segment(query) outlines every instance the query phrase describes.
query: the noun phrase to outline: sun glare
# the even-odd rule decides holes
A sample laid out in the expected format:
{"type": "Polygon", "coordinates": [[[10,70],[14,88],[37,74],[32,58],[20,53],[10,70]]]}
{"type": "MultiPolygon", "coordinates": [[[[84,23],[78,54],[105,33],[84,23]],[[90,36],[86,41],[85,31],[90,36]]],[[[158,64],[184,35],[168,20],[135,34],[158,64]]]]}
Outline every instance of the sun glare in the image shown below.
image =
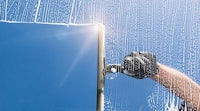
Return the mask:
{"type": "MultiPolygon", "coordinates": [[[[77,65],[84,55],[85,54],[86,54],[88,50],[92,45],[92,44],[96,43],[98,43],[94,41],[97,40],[98,35],[99,31],[100,31],[104,30],[104,26],[101,24],[97,24],[99,25],[92,25],[88,27],[86,26],[81,25],[82,28],[79,28],[79,30],[76,30],[69,33],[63,32],[65,31],[59,32],[57,36],[59,40],[65,39],[65,37],[78,33],[83,33],[83,34],[87,33],[88,34],[85,39],[86,39],[81,47],[80,51],[79,52],[74,59],[73,61],[72,59],[71,65],[68,69],[65,75],[61,81],[58,87],[61,88],[64,84],[64,83],[71,74],[77,65]]],[[[78,37],[77,38],[78,40],[78,37]]]]}

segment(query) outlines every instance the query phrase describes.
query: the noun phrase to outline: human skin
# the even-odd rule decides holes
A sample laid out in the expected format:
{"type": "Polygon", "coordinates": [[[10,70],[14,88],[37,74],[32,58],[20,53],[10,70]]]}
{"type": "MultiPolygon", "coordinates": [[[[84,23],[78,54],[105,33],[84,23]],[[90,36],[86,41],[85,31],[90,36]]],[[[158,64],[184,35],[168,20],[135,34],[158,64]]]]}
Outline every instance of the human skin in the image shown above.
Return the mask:
{"type": "Polygon", "coordinates": [[[186,103],[190,103],[196,107],[198,111],[200,110],[200,86],[195,82],[184,74],[179,71],[164,65],[159,63],[157,63],[159,67],[159,71],[157,75],[150,77],[154,80],[162,85],[166,88],[168,89],[177,96],[184,100],[186,103]]]}

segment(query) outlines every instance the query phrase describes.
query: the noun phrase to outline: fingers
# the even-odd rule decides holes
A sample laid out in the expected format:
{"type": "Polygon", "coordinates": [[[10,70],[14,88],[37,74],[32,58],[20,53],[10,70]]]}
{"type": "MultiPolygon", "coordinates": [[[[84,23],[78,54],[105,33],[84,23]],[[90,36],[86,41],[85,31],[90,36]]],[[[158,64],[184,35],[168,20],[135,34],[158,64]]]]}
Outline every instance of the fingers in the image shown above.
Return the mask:
{"type": "Polygon", "coordinates": [[[140,79],[144,78],[149,77],[152,75],[154,75],[154,65],[152,64],[157,64],[153,62],[157,60],[156,59],[154,55],[150,53],[144,52],[133,52],[131,53],[125,57],[124,61],[124,65],[123,63],[122,65],[126,71],[127,72],[123,72],[130,76],[140,79]]]}
{"type": "Polygon", "coordinates": [[[150,63],[150,60],[143,56],[143,57],[140,58],[148,63],[150,63]]]}
{"type": "Polygon", "coordinates": [[[138,56],[137,55],[134,59],[139,61],[142,65],[145,65],[145,63],[142,59],[142,57],[138,56]]]}
{"type": "Polygon", "coordinates": [[[138,64],[138,66],[142,69],[143,69],[144,72],[146,72],[148,66],[146,65],[150,64],[150,62],[146,57],[142,56],[138,56],[134,58],[141,63],[138,64]]]}
{"type": "Polygon", "coordinates": [[[150,64],[151,63],[149,59],[148,58],[143,55],[145,54],[138,52],[140,53],[131,53],[128,57],[127,55],[126,60],[133,61],[137,61],[143,66],[144,66],[149,63],[150,64]]]}

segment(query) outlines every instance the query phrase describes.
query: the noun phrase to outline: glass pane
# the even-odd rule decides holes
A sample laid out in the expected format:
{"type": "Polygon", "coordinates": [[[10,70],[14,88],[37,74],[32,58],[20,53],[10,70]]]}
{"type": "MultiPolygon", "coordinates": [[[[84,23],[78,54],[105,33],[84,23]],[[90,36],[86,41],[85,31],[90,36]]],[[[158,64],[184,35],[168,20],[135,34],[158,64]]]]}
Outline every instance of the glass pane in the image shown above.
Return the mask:
{"type": "MultiPolygon", "coordinates": [[[[145,51],[155,53],[159,62],[170,66],[183,72],[199,84],[200,84],[200,60],[199,56],[200,54],[200,30],[199,26],[200,24],[200,0],[122,0],[0,0],[0,21],[13,22],[18,22],[63,23],[85,24],[88,23],[103,23],[106,28],[106,64],[121,63],[124,56],[129,53],[135,51],[145,51]]],[[[133,110],[158,111],[162,110],[167,111],[169,107],[174,109],[174,106],[179,106],[182,100],[171,94],[170,92],[160,85],[149,79],[145,79],[140,81],[117,73],[106,76],[105,93],[105,111],[116,110],[131,111],[133,110]],[[178,100],[174,103],[174,98],[178,100]]]]}
{"type": "Polygon", "coordinates": [[[97,73],[97,43],[98,33],[97,26],[93,25],[74,26],[60,25],[36,24],[20,24],[0,23],[0,94],[0,110],[3,111],[96,111],[96,95],[97,73]]]}

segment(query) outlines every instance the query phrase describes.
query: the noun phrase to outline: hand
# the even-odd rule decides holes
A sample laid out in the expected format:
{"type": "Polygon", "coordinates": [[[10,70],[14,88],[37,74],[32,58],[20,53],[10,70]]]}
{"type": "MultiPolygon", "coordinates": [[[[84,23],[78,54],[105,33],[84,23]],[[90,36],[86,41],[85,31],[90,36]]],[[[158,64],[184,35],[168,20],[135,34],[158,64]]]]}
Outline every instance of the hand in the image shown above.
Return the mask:
{"type": "Polygon", "coordinates": [[[156,60],[156,56],[150,53],[146,52],[134,52],[126,56],[125,57],[122,65],[123,73],[136,78],[139,79],[141,79],[145,78],[150,77],[157,74],[158,70],[158,68],[156,60]]]}

